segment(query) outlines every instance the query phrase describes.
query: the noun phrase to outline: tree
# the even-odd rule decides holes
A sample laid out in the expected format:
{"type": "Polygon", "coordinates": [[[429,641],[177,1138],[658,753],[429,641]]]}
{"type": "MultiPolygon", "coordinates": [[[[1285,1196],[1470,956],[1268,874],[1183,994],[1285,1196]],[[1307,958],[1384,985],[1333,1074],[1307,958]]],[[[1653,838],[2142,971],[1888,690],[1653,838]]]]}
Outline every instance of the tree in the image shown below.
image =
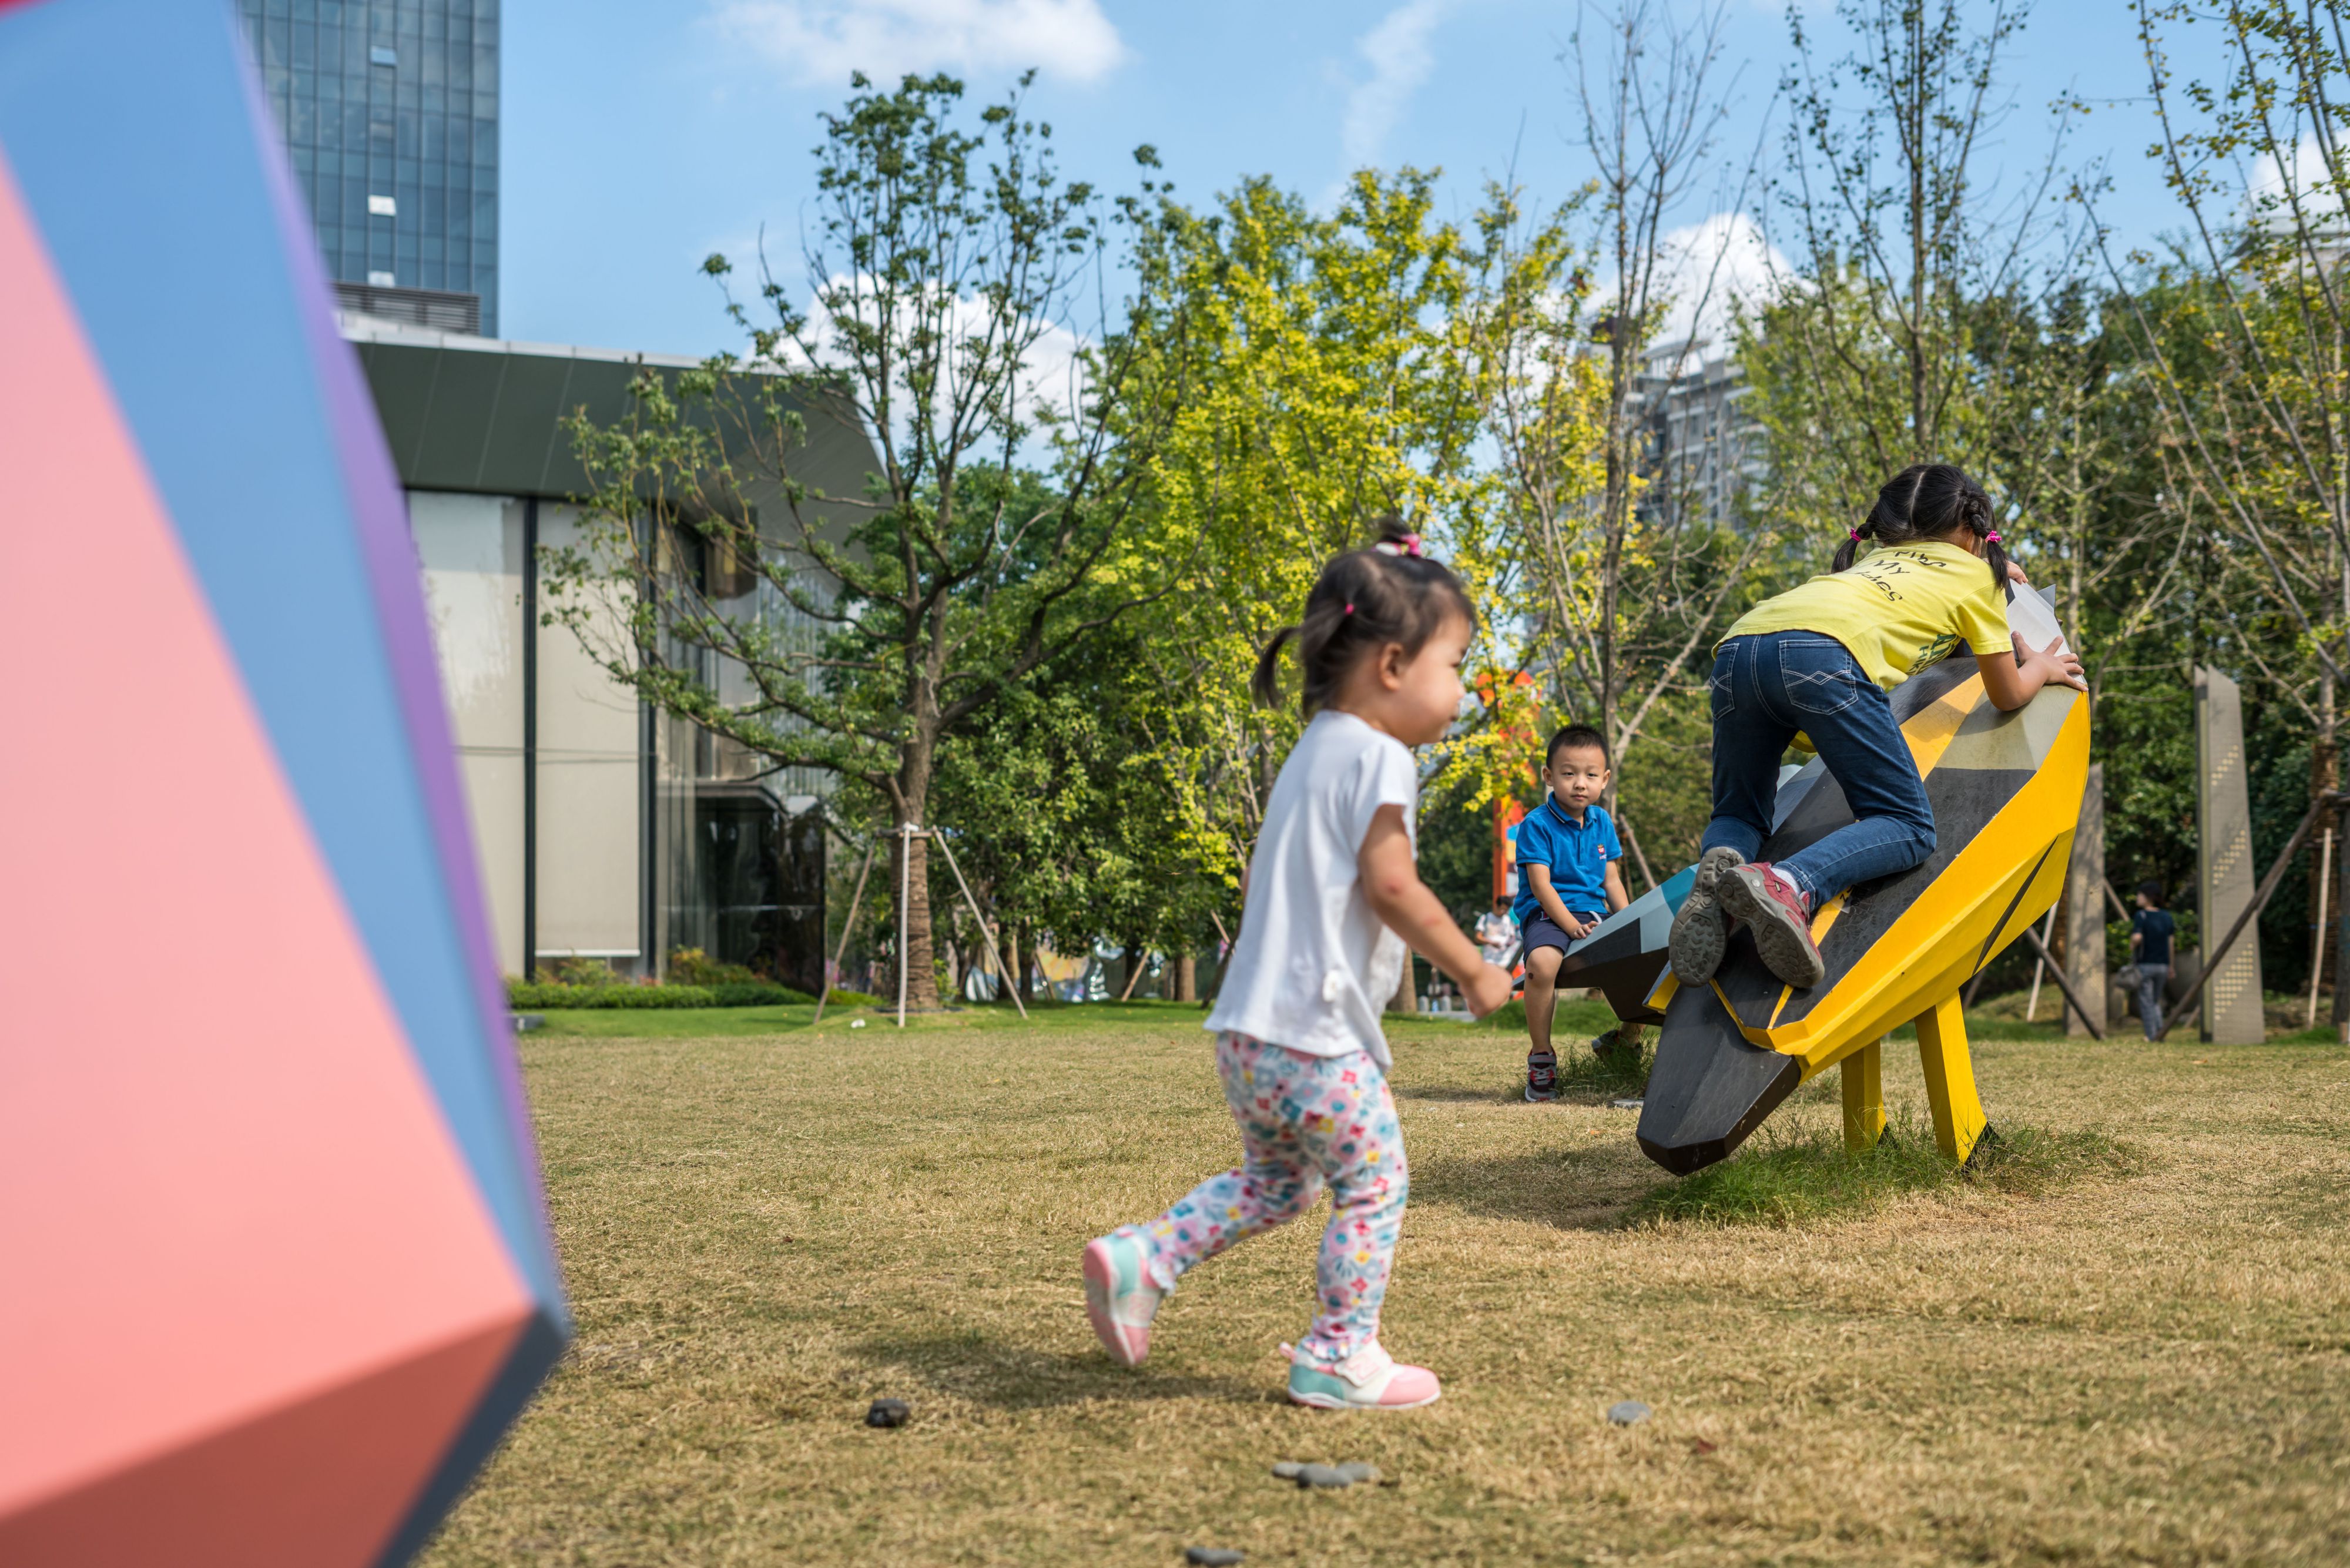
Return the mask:
{"type": "Polygon", "coordinates": [[[1319,568],[1335,554],[1369,543],[1371,519],[1386,512],[1405,517],[1465,575],[1482,600],[1500,591],[1482,522],[1490,479],[1478,462],[1482,404],[1461,317],[1471,265],[1459,229],[1434,219],[1432,174],[1357,174],[1337,211],[1326,218],[1264,180],[1250,181],[1204,215],[1175,207],[1139,254],[1168,315],[1154,329],[1184,344],[1191,391],[1154,457],[1151,499],[1159,524],[1155,560],[1170,580],[1136,650],[1151,687],[1183,700],[1131,709],[1199,846],[1200,863],[1223,888],[1211,918],[1236,927],[1239,881],[1278,769],[1299,729],[1295,711],[1256,709],[1246,688],[1258,647],[1279,627],[1295,622],[1319,568]]]}
{"type": "MultiPolygon", "coordinates": [[[[1568,47],[1582,140],[1597,174],[1585,199],[1534,223],[1521,220],[1515,192],[1493,192],[1482,223],[1488,262],[1473,317],[1482,350],[1487,423],[1499,455],[1499,486],[1533,627],[1527,658],[1544,679],[1554,711],[1599,727],[1618,766],[1608,796],[1637,867],[1655,879],[1626,789],[1644,769],[1633,760],[1688,685],[1689,660],[1707,646],[1768,537],[1695,505],[1656,437],[1655,399],[1705,357],[1700,325],[1722,313],[1725,266],[1742,230],[1737,225],[1689,223],[1691,196],[1718,177],[1715,155],[1733,83],[1721,79],[1722,6],[1701,5],[1684,20],[1645,0],[1624,0],[1609,12],[1586,11],[1568,47]],[[1571,221],[1587,212],[1596,223],[1593,264],[1606,280],[1595,287],[1568,238],[1571,221]],[[1690,325],[1671,341],[1661,340],[1666,322],[1678,314],[1690,325]]],[[[1748,180],[1711,193],[1734,206],[1748,180]]]]}
{"type": "MultiPolygon", "coordinates": [[[[2339,786],[2342,691],[2350,679],[2350,328],[2343,261],[2350,241],[2350,50],[2342,0],[2227,4],[2210,13],[2141,2],[2137,18],[2160,134],[2152,152],[2188,217],[2188,234],[2162,265],[2144,251],[2130,256],[2127,275],[2099,227],[2099,249],[2146,366],[2161,439],[2155,445],[2175,507],[2205,539],[2214,618],[2233,621],[2230,650],[2303,720],[2312,742],[2306,786],[2313,795],[2339,786]],[[2217,27],[2217,80],[2178,82],[2169,52],[2175,31],[2201,21],[2217,27]]],[[[2336,976],[2334,1020],[2350,1022],[2350,994],[2336,976]]],[[[2350,909],[2345,909],[2336,952],[2350,961],[2350,909]]],[[[2350,839],[2350,810],[2338,827],[2350,839]]]]}
{"type": "MultiPolygon", "coordinates": [[[[1051,127],[1024,117],[1018,92],[962,122],[960,81],[911,76],[886,93],[858,76],[844,111],[825,116],[816,218],[804,237],[805,306],[763,265],[755,298],[727,305],[748,346],[672,380],[641,376],[630,420],[575,433],[591,480],[588,545],[550,563],[548,584],[587,635],[586,601],[624,602],[632,646],[599,649],[614,677],[778,766],[825,768],[875,791],[897,823],[927,826],[941,751],[1013,685],[1152,596],[1129,572],[1142,484],[1173,405],[1180,317],[1147,297],[1128,306],[1163,328],[1146,356],[1106,294],[1118,244],[1153,213],[1140,196],[1106,204],[1087,184],[1061,182],[1050,151],[1051,127]],[[808,418],[844,420],[865,433],[880,458],[861,495],[828,493],[806,472],[808,418]],[[745,592],[716,595],[697,554],[745,592]],[[1044,475],[1023,467],[1040,448],[1050,459],[1044,475]],[[1095,308],[1084,336],[1071,318],[1087,303],[1095,308]],[[1055,386],[1046,375],[1056,354],[1067,361],[1055,386]]],[[[909,888],[903,964],[913,1005],[936,1004],[926,843],[896,836],[888,884],[909,888]]],[[[723,281],[733,265],[713,254],[704,270],[723,281]]]]}
{"type": "Polygon", "coordinates": [[[1947,461],[1981,472],[1996,500],[2007,499],[1990,457],[2005,425],[2037,413],[2029,400],[2002,400],[2010,383],[1981,373],[1972,336],[1980,304],[2028,288],[2036,279],[2059,289],[2074,276],[2073,252],[2043,210],[2059,182],[2060,134],[2052,134],[2035,176],[2003,193],[1976,169],[1977,154],[2008,117],[2000,68],[2025,12],[2009,0],[1994,0],[1976,27],[1961,0],[1845,0],[1836,10],[1852,40],[1850,50],[1829,64],[1800,10],[1789,12],[1796,60],[1781,87],[1793,110],[1775,193],[1801,282],[1782,291],[1748,336],[1746,358],[1765,406],[1774,466],[1770,503],[1824,532],[1864,515],[1884,479],[1912,462],[1947,461]]]}

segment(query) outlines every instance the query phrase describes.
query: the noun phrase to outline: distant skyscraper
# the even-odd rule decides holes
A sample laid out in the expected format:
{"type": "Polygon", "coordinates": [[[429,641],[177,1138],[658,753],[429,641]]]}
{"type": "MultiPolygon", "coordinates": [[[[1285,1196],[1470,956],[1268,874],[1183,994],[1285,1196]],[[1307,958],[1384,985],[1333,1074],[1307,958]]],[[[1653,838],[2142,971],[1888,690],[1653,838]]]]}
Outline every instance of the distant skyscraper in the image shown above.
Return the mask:
{"type": "Polygon", "coordinates": [[[328,265],[346,309],[494,336],[497,314],[499,0],[240,0],[269,104],[285,140],[328,265]]]}

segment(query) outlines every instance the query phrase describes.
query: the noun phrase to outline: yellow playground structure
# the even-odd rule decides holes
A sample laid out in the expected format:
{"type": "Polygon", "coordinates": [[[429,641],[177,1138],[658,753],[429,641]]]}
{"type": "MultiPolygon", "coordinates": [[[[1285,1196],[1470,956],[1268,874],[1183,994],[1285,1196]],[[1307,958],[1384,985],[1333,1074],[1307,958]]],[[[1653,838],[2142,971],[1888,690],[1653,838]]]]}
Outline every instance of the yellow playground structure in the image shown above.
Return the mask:
{"type": "MultiPolygon", "coordinates": [[[[1856,1150],[1874,1147],[1886,1127],[1880,1085],[1884,1035],[1904,1023],[1915,1023],[1936,1138],[1944,1155],[1962,1162],[1978,1157],[1989,1131],[1975,1084],[1960,1010],[1961,987],[2057,901],[2064,885],[2089,763],[2089,707],[2081,692],[2054,685],[2012,713],[1991,706],[1973,659],[1962,653],[1916,675],[1892,692],[1894,709],[1929,791],[1938,831],[1934,855],[1909,873],[1851,888],[1821,907],[1813,924],[1828,977],[1817,989],[1798,992],[1770,974],[1745,932],[1736,930],[1717,976],[1704,988],[1679,988],[1664,963],[1665,932],[1690,878],[1686,871],[1615,916],[1569,952],[1560,982],[1600,986],[1622,1019],[1659,1026],[1657,1051],[1638,1128],[1640,1147],[1666,1169],[1686,1174],[1727,1157],[1804,1080],[1840,1065],[1846,1143],[1856,1150]]],[[[1815,759],[1782,784],[1773,835],[1761,857],[1779,860],[1853,818],[1841,789],[1815,759]]],[[[2011,606],[2011,623],[2037,648],[2059,635],[2046,601],[2026,590],[2011,606]]]]}

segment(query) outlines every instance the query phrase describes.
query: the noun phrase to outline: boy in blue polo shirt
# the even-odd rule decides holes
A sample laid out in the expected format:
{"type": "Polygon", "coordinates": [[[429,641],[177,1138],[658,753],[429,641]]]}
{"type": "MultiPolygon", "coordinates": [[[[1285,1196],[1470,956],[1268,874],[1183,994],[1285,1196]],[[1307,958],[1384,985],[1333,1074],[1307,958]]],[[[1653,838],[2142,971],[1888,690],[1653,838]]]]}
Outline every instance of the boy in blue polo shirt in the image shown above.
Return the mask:
{"type": "Polygon", "coordinates": [[[1522,930],[1525,968],[1524,1001],[1530,1037],[1525,1099],[1549,1101],[1556,1096],[1556,1057],[1550,1044],[1557,972],[1568,944],[1586,936],[1607,914],[1624,908],[1628,901],[1617,866],[1623,851],[1610,815],[1598,802],[1609,781],[1609,759],[1604,737],[1589,725],[1572,724],[1555,732],[1539,776],[1548,789],[1545,798],[1517,828],[1515,858],[1519,884],[1513,909],[1522,930]]]}

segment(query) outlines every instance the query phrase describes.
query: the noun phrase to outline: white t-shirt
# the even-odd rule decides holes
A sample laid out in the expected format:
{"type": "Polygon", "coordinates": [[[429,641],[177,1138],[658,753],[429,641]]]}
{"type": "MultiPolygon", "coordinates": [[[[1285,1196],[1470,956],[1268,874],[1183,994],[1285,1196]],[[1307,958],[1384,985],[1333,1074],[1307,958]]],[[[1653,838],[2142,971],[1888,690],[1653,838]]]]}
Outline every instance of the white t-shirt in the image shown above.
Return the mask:
{"type": "Polygon", "coordinates": [[[1498,965],[1502,962],[1517,933],[1516,922],[1510,915],[1496,911],[1489,911],[1479,918],[1477,934],[1485,961],[1498,965]]]}
{"type": "Polygon", "coordinates": [[[1357,857],[1375,813],[1383,805],[1399,805],[1416,848],[1417,769],[1405,745],[1350,714],[1325,710],[1312,720],[1279,774],[1253,853],[1241,930],[1206,1029],[1237,1032],[1305,1054],[1332,1057],[1364,1049],[1384,1068],[1391,1064],[1379,1017],[1401,977],[1406,944],[1378,918],[1360,889],[1357,857]]]}

